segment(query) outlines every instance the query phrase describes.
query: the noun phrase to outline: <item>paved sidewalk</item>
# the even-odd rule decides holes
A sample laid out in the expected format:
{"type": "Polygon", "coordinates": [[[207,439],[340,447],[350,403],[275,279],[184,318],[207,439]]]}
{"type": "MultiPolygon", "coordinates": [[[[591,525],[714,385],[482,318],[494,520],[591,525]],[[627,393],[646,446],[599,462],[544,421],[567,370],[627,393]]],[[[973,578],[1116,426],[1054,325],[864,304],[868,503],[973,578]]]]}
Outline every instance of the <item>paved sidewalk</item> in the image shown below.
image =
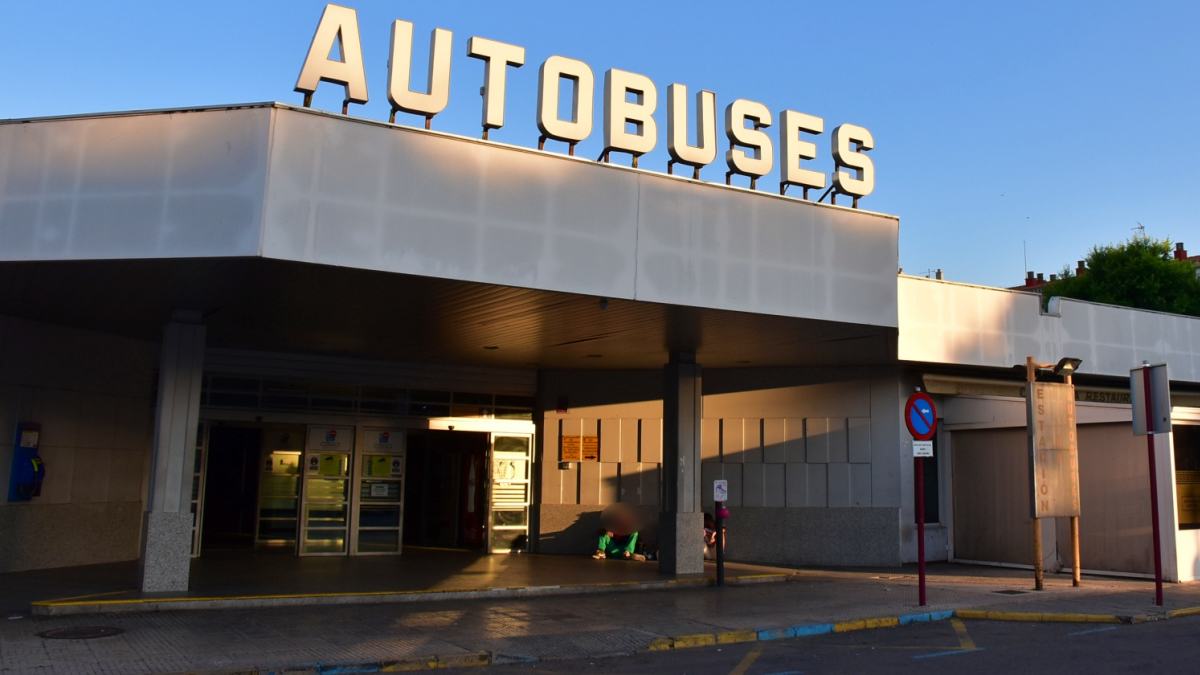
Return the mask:
{"type": "MultiPolygon", "coordinates": [[[[0,623],[0,669],[10,672],[120,673],[237,670],[317,669],[329,666],[452,666],[604,656],[708,643],[722,638],[746,640],[795,635],[784,629],[816,625],[845,630],[893,625],[901,614],[943,619],[950,611],[970,608],[1006,612],[1056,612],[1115,616],[1151,611],[1154,585],[1146,581],[1084,579],[1084,588],[1071,589],[1069,577],[1050,576],[1044,592],[1007,595],[996,592],[1029,590],[1029,573],[942,565],[932,567],[928,608],[916,608],[915,575],[907,571],[799,571],[785,582],[716,588],[481,601],[227,610],[63,617],[26,617],[0,623]],[[125,631],[118,636],[82,641],[41,639],[36,633],[57,627],[107,625],[125,631]]],[[[1200,584],[1167,586],[1168,609],[1200,606],[1200,584]]]]}
{"type": "MultiPolygon", "coordinates": [[[[50,616],[103,613],[373,604],[513,598],[596,593],[631,592],[706,586],[715,574],[713,564],[706,564],[706,574],[663,576],[656,561],[596,561],[581,556],[541,555],[484,555],[461,551],[428,549],[407,551],[404,557],[358,557],[300,558],[276,555],[233,555],[193,561],[190,590],[179,593],[138,593],[136,562],[5,574],[0,575],[0,611],[50,616]]],[[[794,574],[796,570],[730,562],[725,573],[731,584],[776,580],[794,574]]]]}

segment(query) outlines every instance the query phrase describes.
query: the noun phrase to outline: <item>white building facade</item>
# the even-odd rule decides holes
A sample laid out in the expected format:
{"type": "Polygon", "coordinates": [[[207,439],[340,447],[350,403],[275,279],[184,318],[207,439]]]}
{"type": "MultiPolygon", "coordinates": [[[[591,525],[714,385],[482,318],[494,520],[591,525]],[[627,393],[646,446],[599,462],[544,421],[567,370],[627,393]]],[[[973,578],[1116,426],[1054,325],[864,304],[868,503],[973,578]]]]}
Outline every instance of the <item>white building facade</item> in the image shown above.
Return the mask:
{"type": "MultiPolygon", "coordinates": [[[[672,575],[701,571],[702,513],[712,510],[711,480],[729,480],[731,559],[793,565],[884,566],[915,560],[911,450],[900,412],[914,385],[936,394],[942,415],[937,461],[928,463],[934,521],[927,530],[929,556],[1001,564],[1029,563],[1023,396],[1023,358],[1077,356],[1085,569],[1147,574],[1149,528],[1145,451],[1129,429],[1128,369],[1144,361],[1167,363],[1176,389],[1175,432],[1160,439],[1159,464],[1167,575],[1185,581],[1200,573],[1200,529],[1194,519],[1200,402],[1200,320],[1061,300],[1044,313],[1035,295],[897,276],[898,218],[500,144],[272,104],[255,105],[16,121],[0,124],[0,444],[0,477],[12,484],[23,430],[35,429],[46,474],[37,497],[0,502],[0,572],[141,559],[144,590],[185,590],[191,559],[211,551],[278,549],[298,555],[403,555],[404,546],[447,546],[489,552],[589,553],[603,507],[620,500],[644,513],[643,544],[672,575]]],[[[1064,536],[1048,526],[1043,550],[1058,564],[1064,536]]]]}

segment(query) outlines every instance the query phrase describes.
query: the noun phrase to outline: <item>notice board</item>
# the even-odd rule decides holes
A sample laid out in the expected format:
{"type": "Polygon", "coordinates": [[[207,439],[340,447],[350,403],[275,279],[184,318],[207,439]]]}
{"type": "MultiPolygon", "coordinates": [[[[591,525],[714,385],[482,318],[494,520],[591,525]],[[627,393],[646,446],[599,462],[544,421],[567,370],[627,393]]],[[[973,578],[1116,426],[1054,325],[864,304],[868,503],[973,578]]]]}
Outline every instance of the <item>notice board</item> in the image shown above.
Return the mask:
{"type": "Polygon", "coordinates": [[[585,435],[581,436],[571,435],[564,435],[561,439],[561,461],[599,461],[599,437],[595,435],[585,435]]]}
{"type": "Polygon", "coordinates": [[[1075,398],[1073,384],[1035,382],[1030,385],[1027,392],[1027,428],[1031,484],[1031,518],[1079,516],[1080,508],[1075,398]]]}

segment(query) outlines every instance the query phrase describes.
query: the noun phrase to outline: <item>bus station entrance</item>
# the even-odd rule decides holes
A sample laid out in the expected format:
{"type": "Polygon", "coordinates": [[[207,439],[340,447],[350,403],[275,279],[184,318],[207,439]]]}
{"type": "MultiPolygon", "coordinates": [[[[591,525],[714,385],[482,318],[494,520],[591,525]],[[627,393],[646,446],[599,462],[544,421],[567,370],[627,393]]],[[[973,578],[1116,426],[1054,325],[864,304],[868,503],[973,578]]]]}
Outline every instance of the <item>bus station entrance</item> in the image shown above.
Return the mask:
{"type": "Polygon", "coordinates": [[[503,553],[528,550],[533,440],[532,421],[465,419],[396,419],[388,423],[296,423],[205,419],[199,427],[191,495],[193,557],[271,552],[301,556],[401,556],[405,546],[446,548],[483,553],[503,553]]]}

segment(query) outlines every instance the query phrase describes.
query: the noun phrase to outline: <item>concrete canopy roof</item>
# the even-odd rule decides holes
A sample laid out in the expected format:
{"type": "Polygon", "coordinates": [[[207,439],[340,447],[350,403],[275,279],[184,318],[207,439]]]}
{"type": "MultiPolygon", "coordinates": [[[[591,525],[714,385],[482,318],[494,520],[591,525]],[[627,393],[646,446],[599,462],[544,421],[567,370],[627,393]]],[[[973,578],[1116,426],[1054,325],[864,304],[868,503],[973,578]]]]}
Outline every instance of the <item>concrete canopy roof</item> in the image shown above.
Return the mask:
{"type": "Polygon", "coordinates": [[[896,327],[897,220],[893,217],[523,148],[273,104],[0,122],[0,261],[261,257],[630,300],[890,327],[896,327]]]}
{"type": "Polygon", "coordinates": [[[118,261],[61,261],[0,264],[0,313],[155,340],[174,309],[200,311],[208,328],[208,344],[214,347],[318,353],[389,360],[520,368],[658,368],[667,361],[671,350],[693,351],[706,367],[839,366],[893,363],[895,351],[895,329],[615,299],[256,258],[118,261]]]}

